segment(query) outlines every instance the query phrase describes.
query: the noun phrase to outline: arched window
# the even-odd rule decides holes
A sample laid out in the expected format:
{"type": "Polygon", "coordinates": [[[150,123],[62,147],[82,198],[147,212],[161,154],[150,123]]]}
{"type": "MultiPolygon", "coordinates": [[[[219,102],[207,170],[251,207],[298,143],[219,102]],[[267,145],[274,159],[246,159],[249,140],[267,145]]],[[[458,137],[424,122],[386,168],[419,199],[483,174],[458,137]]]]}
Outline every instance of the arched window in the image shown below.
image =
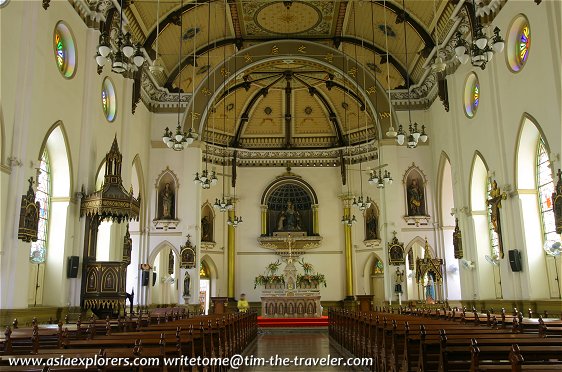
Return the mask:
{"type": "MultiPolygon", "coordinates": [[[[491,217],[492,215],[492,206],[488,205],[487,209],[488,213],[487,212],[488,218],[488,225],[490,236],[490,240],[491,256],[495,258],[500,258],[499,244],[499,240],[498,235],[493,228],[491,217]]],[[[487,199],[491,198],[490,194],[492,189],[492,185],[491,178],[487,177],[487,199]]]]}
{"type": "Polygon", "coordinates": [[[49,157],[47,151],[45,150],[42,155],[40,163],[40,172],[38,178],[36,197],[35,201],[39,201],[40,205],[39,221],[38,228],[38,237],[37,241],[31,244],[30,261],[36,264],[45,263],[46,257],[50,209],[51,189],[51,171],[49,157]]]}
{"type": "Polygon", "coordinates": [[[537,186],[541,218],[544,241],[549,240],[559,241],[560,237],[556,232],[554,217],[552,197],[554,190],[554,184],[551,165],[547,150],[542,137],[538,142],[537,148],[536,167],[537,167],[536,174],[536,182],[537,186]]]}

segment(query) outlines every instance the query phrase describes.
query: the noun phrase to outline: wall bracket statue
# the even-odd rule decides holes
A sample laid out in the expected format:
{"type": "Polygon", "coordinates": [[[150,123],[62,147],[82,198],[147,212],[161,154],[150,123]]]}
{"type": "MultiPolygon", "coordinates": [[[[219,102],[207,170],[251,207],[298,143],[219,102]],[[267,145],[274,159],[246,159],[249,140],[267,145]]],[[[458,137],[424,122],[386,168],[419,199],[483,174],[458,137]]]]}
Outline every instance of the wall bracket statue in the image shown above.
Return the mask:
{"type": "Polygon", "coordinates": [[[492,225],[494,231],[498,237],[498,245],[500,258],[504,258],[504,254],[502,237],[501,226],[501,217],[500,213],[501,205],[501,201],[507,199],[507,195],[504,191],[503,194],[497,184],[496,180],[493,179],[491,189],[489,193],[489,199],[487,199],[486,203],[490,208],[490,217],[492,225]]]}

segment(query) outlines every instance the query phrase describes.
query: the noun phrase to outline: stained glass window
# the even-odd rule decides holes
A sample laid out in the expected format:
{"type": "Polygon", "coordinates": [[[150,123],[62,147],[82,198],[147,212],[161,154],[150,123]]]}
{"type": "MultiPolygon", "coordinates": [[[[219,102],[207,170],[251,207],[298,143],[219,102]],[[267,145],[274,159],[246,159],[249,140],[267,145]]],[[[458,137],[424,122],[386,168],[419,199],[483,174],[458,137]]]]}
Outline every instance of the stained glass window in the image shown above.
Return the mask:
{"type": "Polygon", "coordinates": [[[46,258],[47,245],[50,209],[51,187],[51,178],[49,157],[47,151],[45,150],[41,158],[40,167],[40,172],[38,178],[36,194],[36,199],[40,204],[38,231],[38,240],[31,244],[30,261],[37,264],[45,262],[46,258]]]}
{"type": "Polygon", "coordinates": [[[62,75],[67,78],[72,78],[75,72],[76,62],[76,55],[74,39],[70,30],[66,24],[61,21],[55,26],[53,43],[55,58],[57,66],[62,75]]]}
{"type": "Polygon", "coordinates": [[[478,78],[476,74],[472,72],[467,77],[465,85],[464,100],[464,105],[465,113],[469,118],[473,118],[477,110],[479,105],[480,93],[480,88],[478,78]]]}
{"type": "Polygon", "coordinates": [[[379,259],[375,259],[374,265],[373,268],[373,274],[384,274],[384,266],[383,262],[379,259]]]}
{"type": "Polygon", "coordinates": [[[538,192],[540,211],[544,237],[545,241],[549,240],[560,241],[560,236],[556,232],[553,207],[552,195],[555,187],[553,179],[553,175],[550,160],[543,140],[542,139],[538,141],[537,152],[537,164],[536,181],[538,192]]]}
{"type": "Polygon", "coordinates": [[[106,77],[103,81],[102,85],[101,94],[101,99],[102,109],[107,120],[111,122],[115,120],[116,112],[116,98],[114,85],[110,79],[106,77]]]}
{"type": "MultiPolygon", "coordinates": [[[[491,256],[499,258],[500,254],[499,249],[499,241],[498,234],[494,231],[491,218],[492,214],[492,208],[490,204],[488,207],[488,221],[490,236],[490,240],[491,256]]],[[[487,180],[487,199],[491,198],[492,183],[490,177],[487,180]]]]}
{"type": "Polygon", "coordinates": [[[507,55],[508,65],[513,72],[517,72],[521,70],[527,61],[531,45],[531,33],[528,19],[523,14],[519,14],[512,22],[509,30],[507,44],[507,55]]]}
{"type": "Polygon", "coordinates": [[[519,38],[519,61],[522,66],[525,62],[526,62],[530,47],[530,32],[529,25],[525,24],[520,33],[519,38]]]}

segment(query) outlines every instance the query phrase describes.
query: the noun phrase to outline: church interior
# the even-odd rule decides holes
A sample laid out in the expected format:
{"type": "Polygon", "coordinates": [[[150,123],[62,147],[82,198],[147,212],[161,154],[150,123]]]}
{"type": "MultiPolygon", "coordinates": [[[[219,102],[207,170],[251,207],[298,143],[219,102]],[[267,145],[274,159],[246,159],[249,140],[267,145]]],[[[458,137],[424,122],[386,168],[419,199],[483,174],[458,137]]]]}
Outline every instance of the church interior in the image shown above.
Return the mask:
{"type": "MultiPolygon", "coordinates": [[[[561,336],[562,323],[544,324],[562,318],[562,178],[560,158],[562,141],[562,2],[553,0],[83,0],[0,0],[1,55],[0,135],[0,326],[9,330],[65,321],[80,331],[80,321],[97,319],[109,335],[114,320],[127,316],[141,328],[142,317],[178,321],[184,315],[236,314],[241,337],[228,351],[241,351],[257,334],[255,319],[328,318],[330,337],[355,356],[368,356],[370,344],[348,337],[348,327],[363,337],[375,320],[356,312],[383,314],[400,325],[409,316],[427,315],[429,336],[433,312],[447,316],[492,323],[492,318],[505,325],[542,324],[536,329],[561,336]],[[240,294],[245,294],[248,306],[238,313],[240,294]]],[[[381,371],[391,369],[384,356],[376,363],[381,371]]],[[[420,319],[411,317],[413,331],[420,319]]]]}

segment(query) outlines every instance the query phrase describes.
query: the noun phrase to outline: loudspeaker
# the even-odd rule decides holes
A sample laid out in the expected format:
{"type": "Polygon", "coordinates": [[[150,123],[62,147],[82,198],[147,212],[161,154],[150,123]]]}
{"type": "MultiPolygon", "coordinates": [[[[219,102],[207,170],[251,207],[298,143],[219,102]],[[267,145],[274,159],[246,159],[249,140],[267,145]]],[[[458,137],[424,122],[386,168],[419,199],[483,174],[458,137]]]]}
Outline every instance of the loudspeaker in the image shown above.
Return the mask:
{"type": "Polygon", "coordinates": [[[157,277],[157,273],[155,272],[153,272],[152,275],[152,286],[155,286],[156,281],[157,277]]]}
{"type": "Polygon", "coordinates": [[[520,251],[515,249],[516,250],[509,250],[509,260],[512,272],[518,272],[522,271],[521,256],[520,251]]]}
{"type": "Polygon", "coordinates": [[[77,278],[78,274],[79,264],[79,256],[70,256],[68,257],[67,268],[67,278],[77,278]]]}
{"type": "Polygon", "coordinates": [[[149,271],[142,270],[142,286],[148,286],[149,284],[149,271]]]}

